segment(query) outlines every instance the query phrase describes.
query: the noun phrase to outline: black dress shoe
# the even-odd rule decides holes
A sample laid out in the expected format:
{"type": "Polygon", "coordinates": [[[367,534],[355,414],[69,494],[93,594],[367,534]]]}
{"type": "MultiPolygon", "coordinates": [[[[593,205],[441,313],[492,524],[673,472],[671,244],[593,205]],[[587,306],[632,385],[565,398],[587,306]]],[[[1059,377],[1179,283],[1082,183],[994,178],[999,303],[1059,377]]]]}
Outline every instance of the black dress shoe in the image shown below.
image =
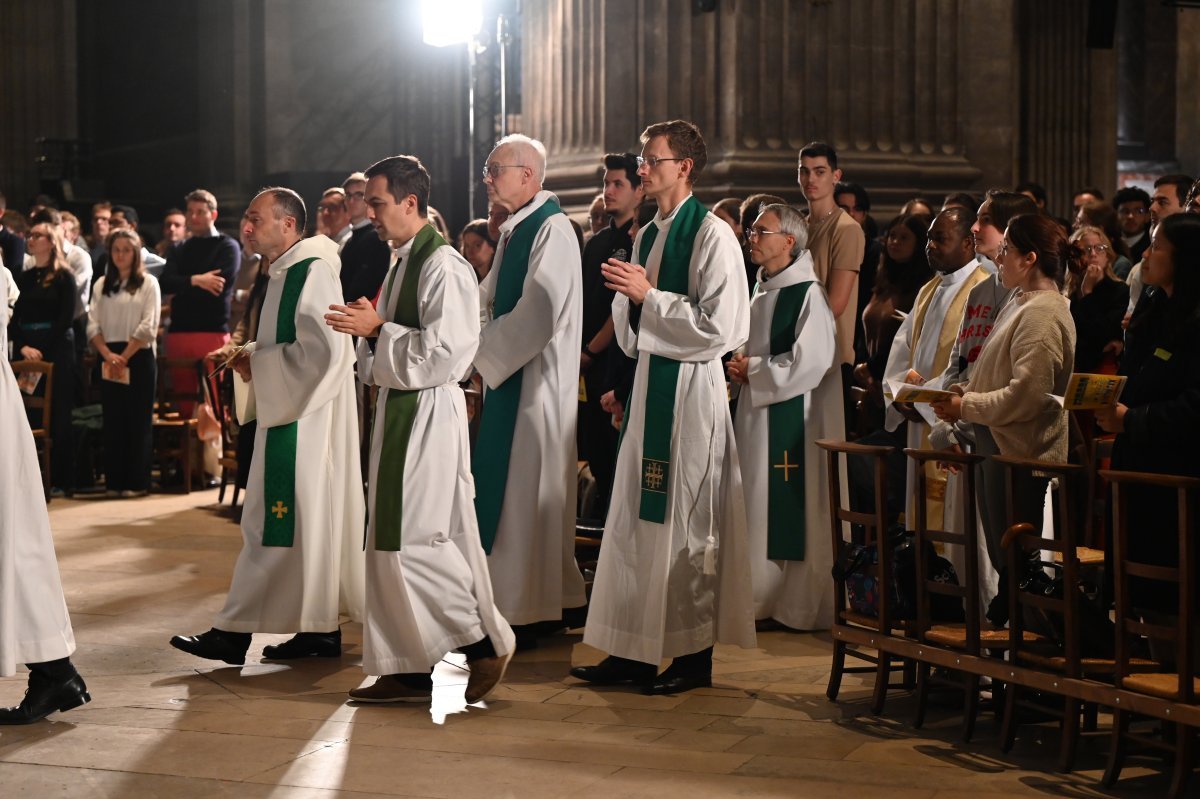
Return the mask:
{"type": "Polygon", "coordinates": [[[265,646],[262,654],[264,659],[277,660],[295,659],[309,657],[322,657],[327,658],[340,657],[342,653],[340,630],[329,633],[302,632],[287,641],[277,645],[265,646]]]}
{"type": "Polygon", "coordinates": [[[669,669],[643,688],[646,695],[657,695],[676,694],[703,687],[712,687],[711,674],[671,674],[669,669]]]}
{"type": "Polygon", "coordinates": [[[214,628],[206,632],[193,636],[174,636],[169,640],[172,646],[190,654],[203,658],[222,661],[232,665],[244,665],[249,641],[249,634],[229,634],[214,628]],[[245,642],[240,642],[243,637],[245,642]]]}
{"type": "Polygon", "coordinates": [[[23,725],[39,721],[54,711],[66,711],[90,702],[91,698],[81,677],[77,673],[63,682],[52,682],[31,673],[28,690],[19,706],[0,710],[0,725],[23,725]]]}
{"type": "Polygon", "coordinates": [[[608,656],[597,665],[573,667],[570,671],[570,675],[578,679],[597,685],[613,685],[629,683],[640,685],[648,685],[656,678],[657,666],[614,656],[608,656]]]}

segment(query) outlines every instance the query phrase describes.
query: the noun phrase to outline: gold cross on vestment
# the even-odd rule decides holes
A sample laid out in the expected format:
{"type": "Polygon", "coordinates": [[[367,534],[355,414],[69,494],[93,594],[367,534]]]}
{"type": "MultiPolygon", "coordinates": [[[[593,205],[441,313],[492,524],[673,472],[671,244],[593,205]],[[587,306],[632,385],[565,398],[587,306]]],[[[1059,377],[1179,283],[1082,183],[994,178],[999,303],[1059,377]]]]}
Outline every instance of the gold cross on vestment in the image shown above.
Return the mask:
{"type": "Polygon", "coordinates": [[[270,511],[272,513],[280,520],[289,512],[289,508],[280,501],[277,501],[270,511]]]}
{"type": "Polygon", "coordinates": [[[784,455],[783,462],[779,464],[775,464],[773,468],[781,469],[783,470],[785,483],[789,481],[790,469],[795,468],[799,468],[799,464],[793,464],[789,463],[788,452],[786,449],[784,455]]]}
{"type": "Polygon", "coordinates": [[[645,469],[644,479],[647,489],[658,491],[662,486],[664,475],[662,465],[656,461],[647,461],[645,469]]]}

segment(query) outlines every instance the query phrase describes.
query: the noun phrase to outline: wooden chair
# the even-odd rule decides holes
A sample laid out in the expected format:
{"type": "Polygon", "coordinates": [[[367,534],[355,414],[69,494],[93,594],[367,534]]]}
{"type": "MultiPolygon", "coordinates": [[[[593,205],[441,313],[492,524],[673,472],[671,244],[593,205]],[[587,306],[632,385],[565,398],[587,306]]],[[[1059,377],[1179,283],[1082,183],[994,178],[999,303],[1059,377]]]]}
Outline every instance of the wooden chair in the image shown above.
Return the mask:
{"type": "Polygon", "coordinates": [[[183,416],[180,409],[182,403],[195,404],[203,401],[199,387],[204,382],[203,363],[200,359],[159,357],[158,362],[156,409],[152,425],[154,441],[154,458],[159,462],[160,474],[160,485],[164,484],[168,464],[173,460],[179,462],[183,485],[182,492],[187,494],[191,492],[193,459],[198,451],[197,419],[183,416]],[[197,375],[197,389],[193,391],[181,391],[175,388],[172,377],[175,370],[191,370],[197,375]]]}
{"type": "MultiPolygon", "coordinates": [[[[905,454],[915,462],[917,479],[915,533],[915,556],[918,618],[916,626],[916,638],[923,643],[978,656],[985,651],[1007,649],[1007,632],[981,628],[982,614],[979,597],[979,537],[976,520],[975,468],[984,458],[979,455],[928,450],[906,449],[905,454]],[[928,523],[926,462],[952,462],[960,467],[965,495],[964,512],[966,531],[960,532],[930,528],[928,523]],[[935,543],[959,545],[963,548],[964,571],[959,585],[938,582],[929,574],[926,556],[935,543]],[[948,596],[960,600],[964,609],[964,622],[932,619],[932,595],[948,596]]],[[[964,692],[963,741],[970,741],[978,713],[981,676],[968,670],[961,670],[961,686],[964,692]]],[[[914,726],[921,727],[924,721],[931,679],[931,664],[922,660],[917,667],[917,708],[914,726]]]]}
{"type": "Polygon", "coordinates": [[[50,501],[52,444],[51,435],[54,365],[44,361],[21,360],[12,362],[11,366],[18,381],[23,375],[40,374],[44,387],[44,392],[39,396],[21,393],[25,408],[40,412],[41,419],[37,427],[31,427],[40,463],[46,501],[50,501]]]}
{"type": "MultiPolygon", "coordinates": [[[[1072,679],[1097,678],[1109,680],[1116,667],[1112,658],[1082,656],[1081,588],[1083,583],[1081,567],[1103,565],[1103,552],[1079,545],[1080,529],[1073,499],[1082,479],[1090,479],[1089,471],[1082,465],[1039,461],[995,455],[994,459],[1006,472],[1007,513],[1010,526],[1002,542],[1007,558],[1007,585],[1009,604],[1010,660],[1072,679]],[[1053,539],[1037,533],[1031,519],[1019,517],[1017,495],[1033,490],[1034,475],[1050,478],[1058,484],[1053,489],[1055,526],[1053,539]],[[1021,589],[1021,583],[1031,568],[1049,569],[1061,578],[1062,594],[1049,596],[1021,589]],[[1058,640],[1026,630],[1026,614],[1040,614],[1061,633],[1058,640]],[[1051,561],[1030,560],[1030,553],[1051,552],[1051,561]]],[[[1001,733],[1001,750],[1010,751],[1016,740],[1018,706],[1060,718],[1059,770],[1071,771],[1081,727],[1081,714],[1086,710],[1089,719],[1095,719],[1096,703],[1085,703],[1077,697],[1063,696],[1061,711],[1021,699],[1026,690],[1015,684],[1007,691],[1001,733]]],[[[1138,661],[1139,670],[1157,668],[1151,661],[1138,661]]]]}
{"type": "Polygon", "coordinates": [[[885,458],[894,451],[891,447],[860,445],[842,441],[820,440],[816,444],[826,451],[830,493],[831,543],[836,563],[842,563],[845,541],[845,524],[861,525],[865,532],[863,543],[868,546],[874,545],[878,554],[877,563],[867,567],[874,577],[878,614],[873,616],[857,612],[847,607],[846,580],[834,570],[834,623],[831,631],[834,644],[832,667],[826,694],[831,701],[836,700],[844,673],[874,672],[876,676],[871,712],[882,713],[888,688],[911,688],[909,683],[894,685],[889,682],[892,670],[912,668],[909,663],[893,668],[894,656],[880,648],[881,638],[892,635],[896,630],[905,635],[913,629],[914,621],[893,619],[891,598],[893,582],[891,553],[887,535],[887,471],[885,458]],[[856,512],[842,504],[840,464],[850,455],[873,459],[875,508],[873,513],[856,512]],[[846,668],[845,661],[847,655],[868,662],[874,666],[846,668]]]}
{"type": "Polygon", "coordinates": [[[233,483],[231,505],[237,507],[240,489],[237,482],[238,467],[237,450],[237,426],[233,411],[233,387],[232,380],[236,378],[234,371],[228,368],[206,378],[206,398],[212,406],[214,415],[220,426],[221,453],[218,462],[221,469],[218,503],[223,503],[227,484],[233,483]]]}
{"type": "MultiPolygon", "coordinates": [[[[1196,706],[1200,695],[1200,679],[1195,676],[1199,664],[1193,660],[1193,639],[1196,634],[1196,572],[1197,496],[1200,491],[1200,478],[1101,470],[1101,474],[1112,486],[1114,587],[1116,603],[1116,663],[1115,682],[1118,688],[1165,699],[1178,706],[1196,706]],[[1177,533],[1179,546],[1177,565],[1167,566],[1133,561],[1129,554],[1130,524],[1127,500],[1129,487],[1152,491],[1157,488],[1163,502],[1175,501],[1178,515],[1177,533]],[[1172,624],[1148,623],[1131,601],[1128,580],[1132,577],[1159,584],[1161,589],[1179,592],[1178,616],[1172,624]],[[1132,636],[1142,636],[1174,644],[1175,672],[1153,674],[1137,673],[1131,647],[1132,636]]],[[[1185,723],[1174,723],[1174,742],[1167,742],[1131,733],[1129,727],[1131,712],[1114,704],[1112,744],[1103,783],[1111,787],[1120,776],[1129,740],[1174,754],[1173,775],[1168,797],[1182,797],[1194,767],[1195,730],[1185,723]]],[[[1138,535],[1161,534],[1165,531],[1140,529],[1138,535]]],[[[1170,708],[1159,717],[1170,722],[1170,708]]]]}

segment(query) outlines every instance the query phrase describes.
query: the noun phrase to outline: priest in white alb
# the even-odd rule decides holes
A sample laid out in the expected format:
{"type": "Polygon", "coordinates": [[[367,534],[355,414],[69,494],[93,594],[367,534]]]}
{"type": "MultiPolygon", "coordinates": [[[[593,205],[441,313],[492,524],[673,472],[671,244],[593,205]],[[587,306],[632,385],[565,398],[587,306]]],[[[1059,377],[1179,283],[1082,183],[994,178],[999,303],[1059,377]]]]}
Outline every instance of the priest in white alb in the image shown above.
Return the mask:
{"type": "Polygon", "coordinates": [[[698,128],[690,122],[678,120],[651,125],[643,132],[639,171],[646,194],[658,204],[658,215],[636,236],[633,264],[610,259],[602,269],[608,286],[618,293],[613,302],[614,330],[620,346],[637,364],[616,466],[616,475],[583,642],[608,654],[599,664],[572,668],[571,675],[594,684],[634,683],[650,694],[670,694],[711,685],[713,646],[716,642],[752,647],[755,643],[744,499],[721,357],[746,342],[749,323],[748,291],[740,248],[730,227],[706,209],[692,194],[692,184],[706,163],[706,146],[698,128]],[[657,670],[662,661],[672,661],[661,675],[657,670]]]}
{"type": "MultiPolygon", "coordinates": [[[[26,694],[18,706],[0,709],[0,725],[19,725],[33,723],[54,712],[72,709],[91,700],[85,684],[69,658],[75,649],[73,630],[64,598],[47,511],[39,463],[20,392],[9,364],[0,362],[0,441],[4,442],[0,465],[0,678],[14,675],[18,664],[24,663],[30,669],[26,694]]],[[[7,331],[9,316],[10,272],[0,268],[0,352],[7,353],[7,331]]]]}
{"type": "Polygon", "coordinates": [[[241,380],[252,384],[258,423],[241,524],[243,543],[227,599],[211,630],[195,636],[173,636],[170,644],[195,656],[243,665],[252,633],[297,633],[286,642],[264,648],[263,658],[337,657],[341,655],[340,612],[361,620],[364,598],[364,510],[353,376],[354,355],[349,338],[330,329],[323,319],[330,305],[341,301],[337,244],[325,236],[302,239],[307,214],[301,197],[289,188],[264,189],[249,206],[243,220],[243,235],[267,261],[269,280],[252,353],[241,353],[233,364],[241,380]]]}
{"type": "Polygon", "coordinates": [[[823,438],[840,438],[845,427],[835,321],[823,286],[817,277],[807,244],[807,225],[801,214],[786,204],[766,205],[748,232],[751,260],[760,267],[751,302],[750,336],[744,349],[732,358],[726,368],[732,382],[739,385],[735,430],[745,489],[756,619],[773,619],[792,629],[823,630],[832,625],[834,606],[829,507],[829,478],[824,457],[815,442],[823,438]]]}
{"type": "Polygon", "coordinates": [[[358,336],[358,371],[362,384],[379,386],[372,429],[368,503],[366,611],[363,634],[363,670],[377,680],[349,692],[352,700],[363,702],[429,702],[432,694],[431,668],[452,649],[465,653],[470,671],[465,693],[468,704],[482,700],[499,682],[516,643],[512,631],[496,608],[474,511],[465,395],[459,383],[468,376],[478,344],[479,290],[471,265],[426,220],[431,177],[418,159],[400,154],[374,164],[365,172],[367,212],[379,235],[397,246],[377,307],[365,296],[332,308],[325,321],[337,332],[358,336]]]}
{"type": "Polygon", "coordinates": [[[486,385],[472,465],[476,486],[476,508],[483,547],[488,554],[497,607],[515,629],[521,645],[535,643],[540,624],[581,615],[586,601],[584,581],[573,556],[578,468],[576,449],[582,307],[581,255],[577,239],[554,194],[542,189],[546,155],[542,143],[515,133],[497,143],[482,172],[490,203],[510,213],[502,225],[493,267],[480,286],[483,325],[474,365],[486,385]]]}
{"type": "MultiPolygon", "coordinates": [[[[955,205],[940,212],[930,225],[926,248],[928,262],[937,274],[919,290],[911,312],[904,320],[893,341],[884,374],[885,384],[912,383],[921,384],[941,376],[948,364],[963,320],[971,290],[990,274],[976,258],[972,228],[975,221],[975,211],[955,205]]],[[[929,404],[898,403],[888,400],[884,426],[894,431],[904,419],[908,419],[907,446],[914,449],[932,449],[929,438],[932,425],[938,422],[929,404]]],[[[927,481],[927,524],[931,529],[964,530],[964,520],[945,518],[947,477],[933,461],[925,464],[927,481]]],[[[909,458],[907,465],[906,522],[910,530],[916,522],[916,463],[909,458]]],[[[942,388],[935,380],[932,387],[942,388]]]]}

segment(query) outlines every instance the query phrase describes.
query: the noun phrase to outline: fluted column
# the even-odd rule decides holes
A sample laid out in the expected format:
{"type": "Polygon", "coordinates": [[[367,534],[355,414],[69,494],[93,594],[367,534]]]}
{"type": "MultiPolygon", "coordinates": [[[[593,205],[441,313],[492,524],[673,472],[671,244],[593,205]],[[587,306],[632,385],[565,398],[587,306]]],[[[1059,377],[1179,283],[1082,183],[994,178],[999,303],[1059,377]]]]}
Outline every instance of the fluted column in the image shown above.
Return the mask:
{"type": "Polygon", "coordinates": [[[1021,116],[1018,158],[1018,180],[1033,180],[1045,186],[1049,196],[1049,211],[1067,216],[1075,191],[1085,185],[1114,186],[1116,181],[1116,82],[1115,59],[1112,50],[1089,50],[1086,45],[1087,0],[1064,0],[1052,4],[1023,0],[1021,11],[1020,82],[1021,116]]]}
{"type": "Polygon", "coordinates": [[[1064,128],[1052,144],[1044,138],[1030,145],[1030,135],[1044,133],[1044,111],[1066,99],[1061,87],[1111,75],[1111,53],[1088,52],[1083,46],[1083,0],[1052,4],[998,0],[722,0],[714,13],[696,13],[690,0],[543,0],[523,4],[523,131],[546,141],[551,156],[546,184],[577,210],[595,193],[600,174],[599,157],[606,151],[637,148],[637,135],[647,123],[679,116],[698,123],[709,145],[710,165],[697,190],[705,199],[767,190],[799,200],[794,173],[798,149],[810,140],[825,140],[837,147],[846,177],[870,188],[876,205],[893,207],[917,192],[936,198],[941,192],[1012,185],[1029,168],[1057,186],[1097,172],[1107,145],[1089,145],[1082,161],[1065,146],[1112,135],[1114,99],[1101,88],[1052,119],[1064,128]],[[1031,6],[1045,19],[1018,35],[1019,18],[1031,6]],[[1086,164],[1056,172],[1058,162],[1086,164]],[[1065,75],[1046,72],[1070,66],[1065,75]]]}

